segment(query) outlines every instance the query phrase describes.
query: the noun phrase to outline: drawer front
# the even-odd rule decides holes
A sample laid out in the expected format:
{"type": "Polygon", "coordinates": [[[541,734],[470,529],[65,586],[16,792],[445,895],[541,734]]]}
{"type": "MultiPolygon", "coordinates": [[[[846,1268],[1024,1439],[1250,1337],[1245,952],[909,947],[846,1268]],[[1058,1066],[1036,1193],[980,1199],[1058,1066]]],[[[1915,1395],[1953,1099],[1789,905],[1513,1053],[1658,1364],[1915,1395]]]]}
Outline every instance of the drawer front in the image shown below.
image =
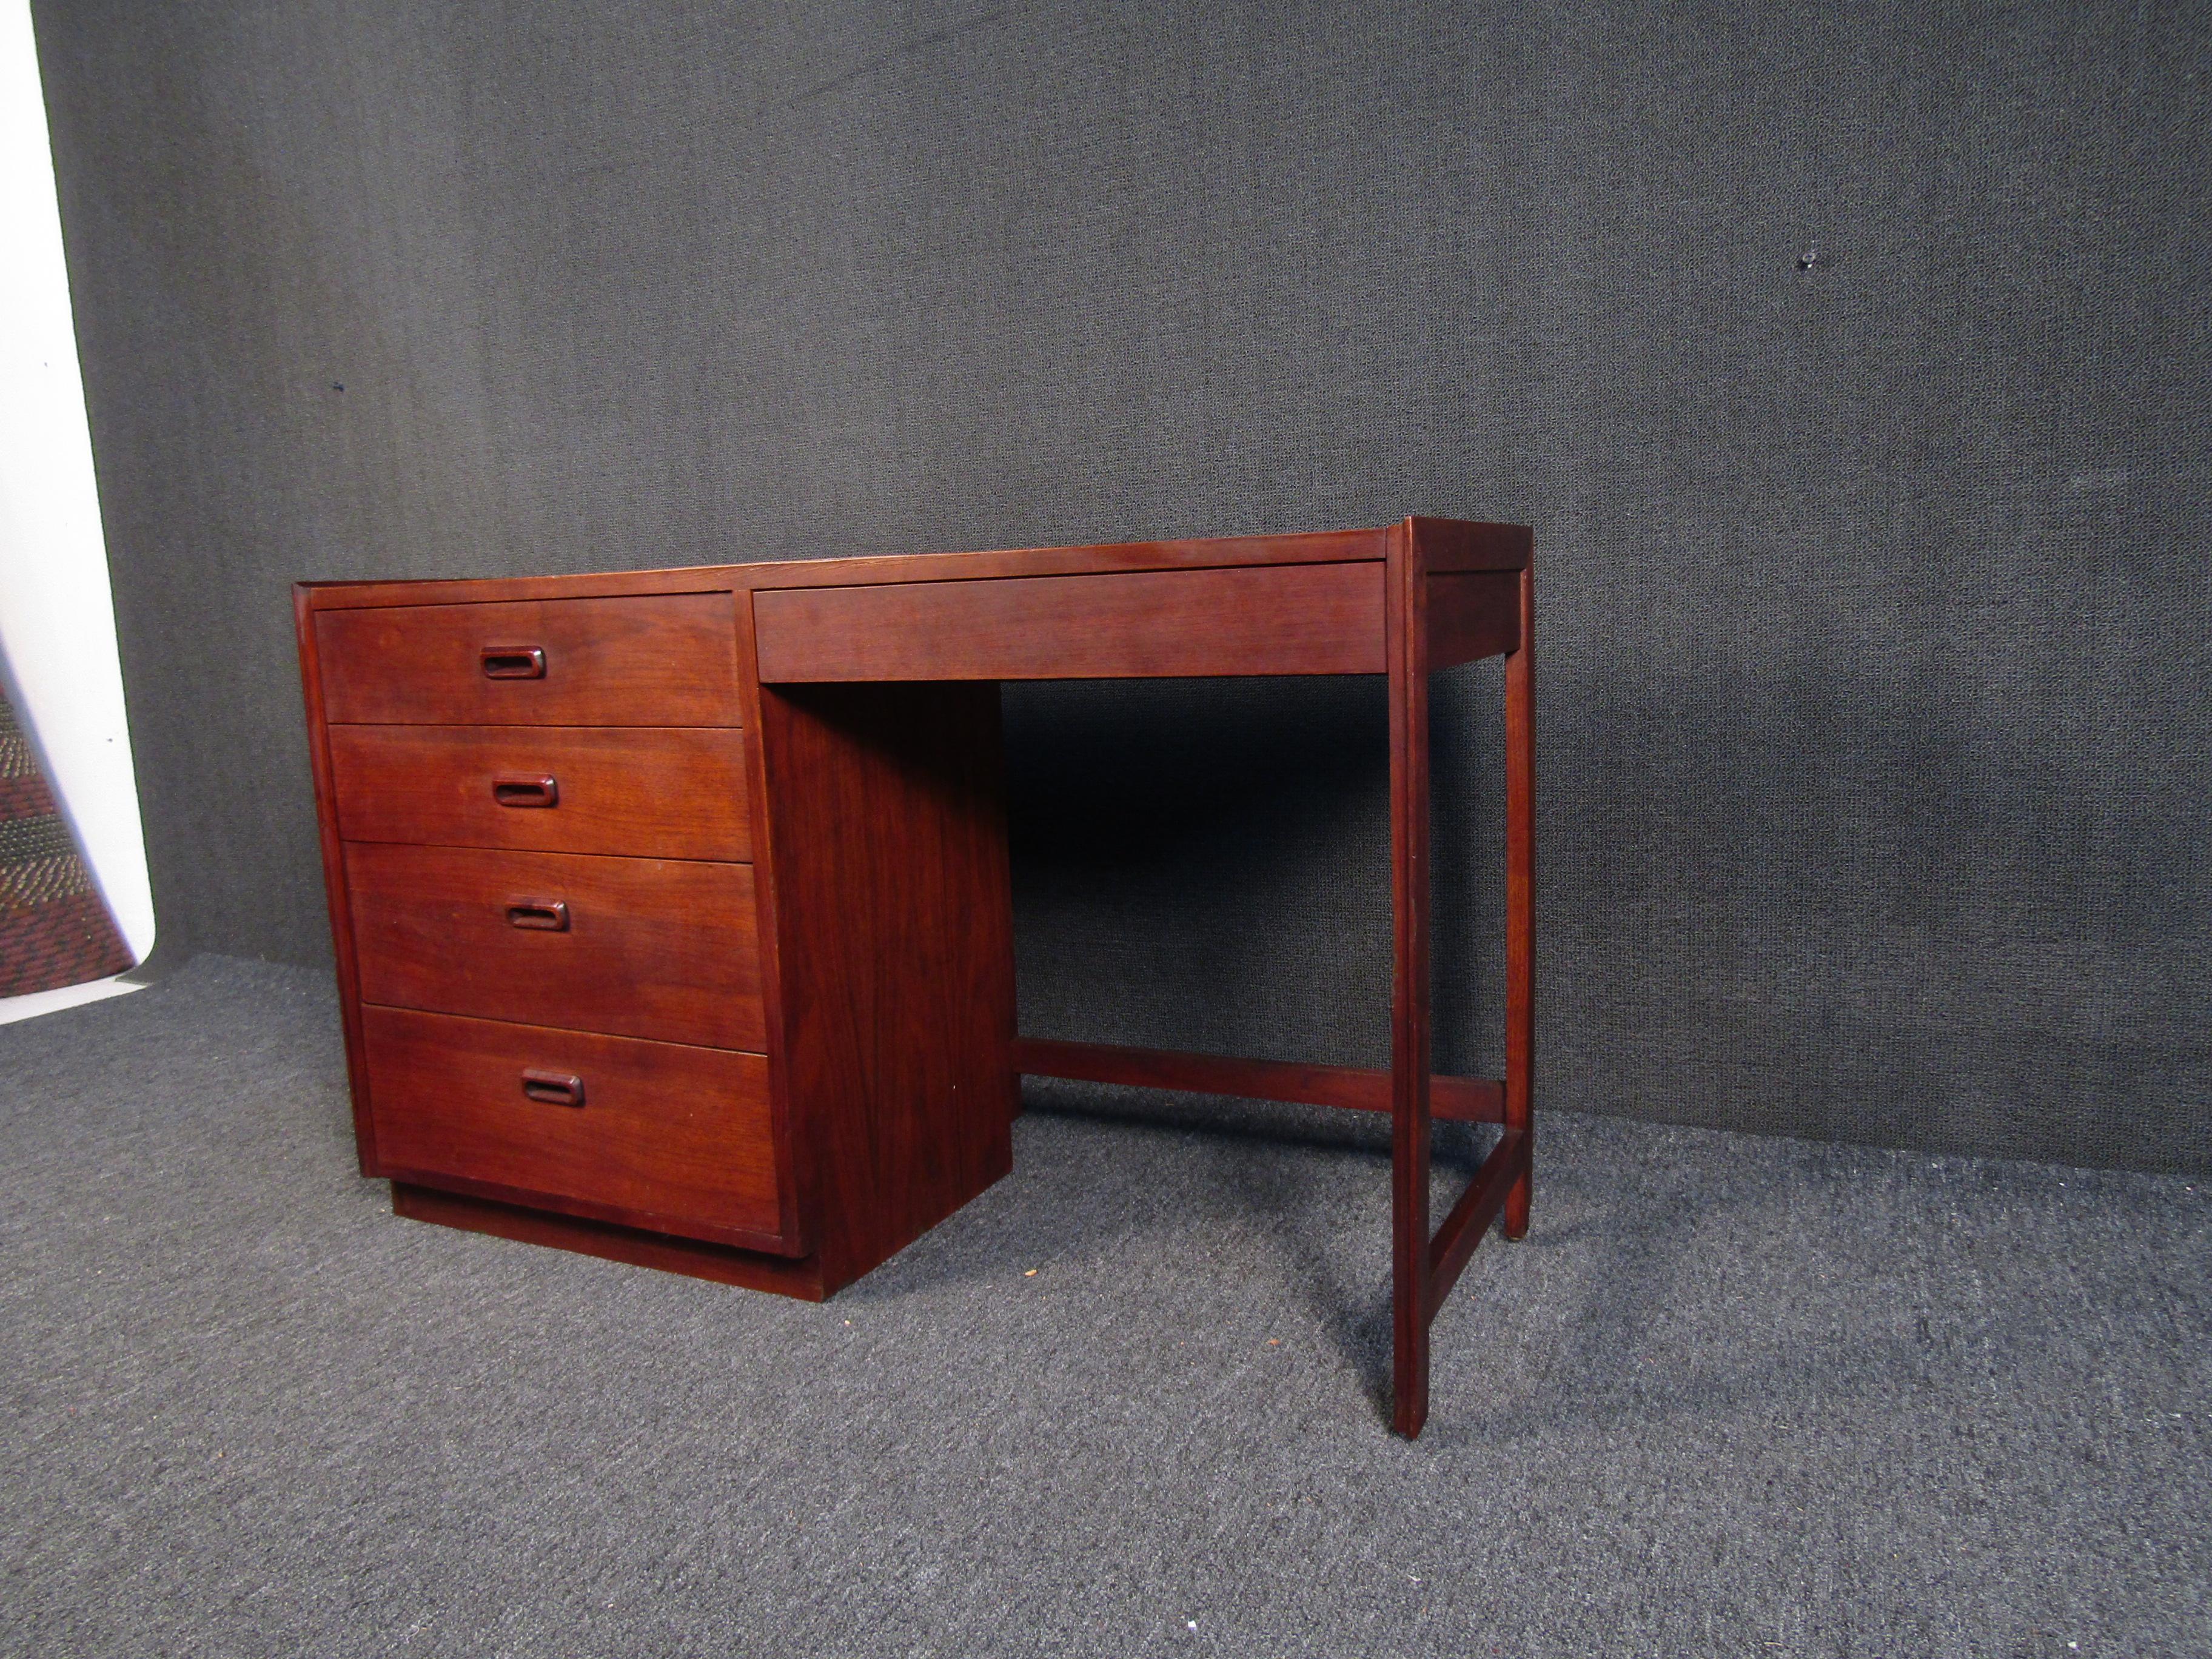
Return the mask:
{"type": "Polygon", "coordinates": [[[766,1062],[757,1055],[368,1006],[362,1011],[368,1085],[380,1166],[403,1178],[459,1177],[554,1201],[554,1206],[672,1232],[688,1225],[769,1235],[780,1232],[775,1154],[766,1062]]]}
{"type": "Polygon", "coordinates": [[[763,589],[753,595],[760,679],[763,684],[1383,673],[1386,580],[1380,562],[1350,562],[763,589]]]}
{"type": "Polygon", "coordinates": [[[345,850],[362,1001],[716,1048],[762,1050],[765,1045],[752,866],[352,842],[345,850]]]}
{"type": "Polygon", "coordinates": [[[742,734],[734,728],[382,726],[333,726],[328,733],[340,835],[353,842],[396,842],[691,860],[750,860],[742,734]]]}
{"type": "Polygon", "coordinates": [[[547,724],[586,726],[734,726],[740,723],[732,595],[711,593],[326,611],[315,618],[327,720],[336,723],[547,724]]]}

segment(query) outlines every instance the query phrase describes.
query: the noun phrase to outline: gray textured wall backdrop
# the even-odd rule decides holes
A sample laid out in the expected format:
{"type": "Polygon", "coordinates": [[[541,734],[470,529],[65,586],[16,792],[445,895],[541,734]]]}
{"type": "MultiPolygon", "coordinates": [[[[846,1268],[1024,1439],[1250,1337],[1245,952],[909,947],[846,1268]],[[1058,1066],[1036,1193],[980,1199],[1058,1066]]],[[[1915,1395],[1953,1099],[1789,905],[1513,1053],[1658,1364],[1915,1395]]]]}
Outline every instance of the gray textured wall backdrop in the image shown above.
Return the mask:
{"type": "MultiPolygon", "coordinates": [[[[204,8],[40,0],[37,10],[161,924],[173,945],[308,962],[327,957],[285,590],[299,576],[462,575],[1328,526],[1428,511],[1530,521],[1540,554],[1541,1064],[1552,1104],[1765,1129],[2119,1164],[2212,1168],[2207,815],[2208,29],[2196,5],[1773,8],[976,5],[708,7],[556,0],[522,8],[325,0],[204,8]]],[[[1013,690],[1024,1012],[1030,1029],[1334,1058],[1382,1052],[1386,958],[1380,692],[1360,682],[1013,690]]],[[[1445,1058],[1480,1064],[1494,1021],[1495,680],[1467,670],[1443,691],[1445,1058]]]]}

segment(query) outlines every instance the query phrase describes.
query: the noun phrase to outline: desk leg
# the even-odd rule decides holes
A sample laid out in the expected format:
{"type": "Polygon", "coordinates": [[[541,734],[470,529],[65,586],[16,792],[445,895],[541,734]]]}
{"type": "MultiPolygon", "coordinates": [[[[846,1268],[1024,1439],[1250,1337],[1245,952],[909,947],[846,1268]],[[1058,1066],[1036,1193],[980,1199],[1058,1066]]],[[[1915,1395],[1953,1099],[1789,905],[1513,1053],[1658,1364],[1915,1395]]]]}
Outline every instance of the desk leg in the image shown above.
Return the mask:
{"type": "Polygon", "coordinates": [[[1522,1172],[1509,1192],[1503,1213],[1503,1235],[1510,1241],[1525,1237],[1529,1223],[1533,1139],[1534,796],[1533,567],[1523,567],[1519,577],[1519,645],[1505,661],[1506,894],[1506,1059],[1504,1128],[1527,1137],[1522,1172]]]}
{"type": "Polygon", "coordinates": [[[1394,937],[1392,1046],[1393,1175],[1393,1428],[1408,1439],[1419,1435],[1427,1418],[1429,1398],[1429,1340],[1431,1083],[1429,663],[1426,568],[1409,525],[1391,532],[1386,563],[1394,937]]]}

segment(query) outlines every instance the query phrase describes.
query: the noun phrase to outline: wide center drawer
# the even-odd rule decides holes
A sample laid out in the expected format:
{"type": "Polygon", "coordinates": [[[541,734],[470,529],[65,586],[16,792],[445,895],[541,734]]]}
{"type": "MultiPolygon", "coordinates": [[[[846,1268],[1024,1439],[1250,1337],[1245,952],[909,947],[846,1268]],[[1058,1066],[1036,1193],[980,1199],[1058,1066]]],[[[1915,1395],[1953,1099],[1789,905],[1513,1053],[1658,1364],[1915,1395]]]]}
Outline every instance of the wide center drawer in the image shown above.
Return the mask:
{"type": "Polygon", "coordinates": [[[579,1212],[661,1231],[717,1230],[776,1236],[781,1228],[767,1065],[761,1056],[386,1008],[364,1007],[362,1024],[379,1166],[402,1179],[450,1177],[495,1186],[579,1212]]]}
{"type": "Polygon", "coordinates": [[[726,1048],[763,1050],[765,1044],[752,866],[354,842],[344,848],[362,1001],[726,1048]]]}
{"type": "Polygon", "coordinates": [[[557,724],[583,726],[733,726],[741,724],[735,656],[735,601],[726,592],[329,610],[315,617],[326,720],[334,723],[557,724]]]}
{"type": "Polygon", "coordinates": [[[514,726],[352,725],[330,727],[329,741],[340,835],[348,841],[401,842],[701,860],[744,860],[751,858],[741,732],[734,728],[683,727],[611,728],[514,726]]]}

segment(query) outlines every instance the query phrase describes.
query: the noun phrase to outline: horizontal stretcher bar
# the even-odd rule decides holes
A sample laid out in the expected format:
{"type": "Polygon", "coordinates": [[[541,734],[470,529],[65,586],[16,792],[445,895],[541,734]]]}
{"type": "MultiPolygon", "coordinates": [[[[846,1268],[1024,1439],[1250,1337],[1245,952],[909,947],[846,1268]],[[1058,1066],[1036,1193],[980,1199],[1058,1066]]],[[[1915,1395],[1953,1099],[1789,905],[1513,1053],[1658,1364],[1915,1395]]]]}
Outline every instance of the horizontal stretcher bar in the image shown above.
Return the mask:
{"type": "MultiPolygon", "coordinates": [[[[1014,1043],[1015,1070],[1025,1075],[1389,1113],[1392,1109],[1391,1075],[1388,1070],[1263,1060],[1119,1046],[1023,1038],[1014,1043]]],[[[1494,1123],[1504,1121],[1504,1089],[1498,1080],[1437,1076],[1431,1080],[1431,1115],[1439,1121],[1494,1123]]]]}

